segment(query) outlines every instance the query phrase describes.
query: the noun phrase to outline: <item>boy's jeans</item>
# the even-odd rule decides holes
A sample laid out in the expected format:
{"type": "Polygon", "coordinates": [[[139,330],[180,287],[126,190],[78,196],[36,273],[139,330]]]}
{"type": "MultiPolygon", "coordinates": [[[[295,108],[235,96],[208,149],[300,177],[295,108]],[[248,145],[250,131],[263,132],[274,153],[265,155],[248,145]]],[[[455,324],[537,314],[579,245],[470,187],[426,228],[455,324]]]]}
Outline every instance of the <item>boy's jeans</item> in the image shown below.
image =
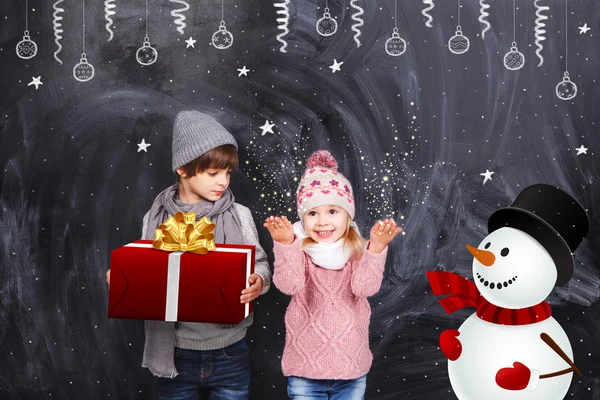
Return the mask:
{"type": "Polygon", "coordinates": [[[210,388],[209,400],[249,400],[250,384],[250,374],[249,351],[245,338],[223,349],[202,351],[175,348],[175,364],[178,374],[175,378],[158,378],[159,400],[200,400],[200,388],[210,388]]]}
{"type": "Polygon", "coordinates": [[[297,377],[292,376],[288,378],[288,395],[292,400],[301,399],[305,399],[318,400],[322,399],[341,400],[363,400],[366,387],[366,374],[361,377],[351,380],[320,380],[297,377]]]}

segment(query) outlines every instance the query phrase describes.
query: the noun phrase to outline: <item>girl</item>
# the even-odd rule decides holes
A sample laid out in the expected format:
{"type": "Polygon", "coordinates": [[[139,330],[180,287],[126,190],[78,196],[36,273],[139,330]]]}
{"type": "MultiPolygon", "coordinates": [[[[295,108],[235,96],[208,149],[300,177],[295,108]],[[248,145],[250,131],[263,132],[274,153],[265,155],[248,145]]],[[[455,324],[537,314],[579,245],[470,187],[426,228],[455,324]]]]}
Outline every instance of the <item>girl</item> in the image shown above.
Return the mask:
{"type": "Polygon", "coordinates": [[[402,229],[392,220],[378,221],[371,230],[369,241],[365,244],[353,221],[355,210],[352,188],[347,179],[337,171],[338,164],[328,151],[316,151],[309,159],[296,196],[299,221],[292,225],[285,217],[269,217],[264,224],[274,239],[275,266],[273,280],[278,289],[292,297],[285,316],[286,340],[282,361],[282,371],[288,377],[288,395],[293,399],[363,399],[366,386],[366,374],[373,363],[368,341],[368,326],[371,312],[367,297],[376,293],[381,285],[387,252],[387,246],[402,229]]]}

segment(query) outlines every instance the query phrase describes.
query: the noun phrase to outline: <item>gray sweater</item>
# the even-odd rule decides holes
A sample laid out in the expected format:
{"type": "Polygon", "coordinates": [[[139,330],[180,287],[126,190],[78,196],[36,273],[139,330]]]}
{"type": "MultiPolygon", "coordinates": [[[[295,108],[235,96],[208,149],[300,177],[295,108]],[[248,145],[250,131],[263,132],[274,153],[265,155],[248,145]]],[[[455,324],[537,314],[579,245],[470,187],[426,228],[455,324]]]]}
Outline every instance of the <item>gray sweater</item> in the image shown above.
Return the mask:
{"type": "MultiPolygon", "coordinates": [[[[142,367],[148,367],[154,375],[162,377],[173,377],[177,375],[173,358],[169,356],[165,357],[160,355],[172,353],[172,349],[160,348],[166,346],[197,350],[210,350],[224,348],[242,339],[246,335],[248,327],[253,323],[253,313],[238,324],[225,325],[202,323],[156,322],[146,322],[146,343],[144,351],[142,367]],[[174,341],[157,339],[158,335],[167,336],[174,335],[174,341]]],[[[271,273],[266,254],[259,243],[257,230],[250,211],[247,207],[235,203],[234,205],[242,223],[243,244],[256,245],[255,273],[261,275],[263,282],[263,288],[260,294],[264,294],[270,289],[271,273]]],[[[148,229],[154,229],[158,227],[148,227],[148,213],[144,216],[142,238],[146,235],[148,229]]]]}

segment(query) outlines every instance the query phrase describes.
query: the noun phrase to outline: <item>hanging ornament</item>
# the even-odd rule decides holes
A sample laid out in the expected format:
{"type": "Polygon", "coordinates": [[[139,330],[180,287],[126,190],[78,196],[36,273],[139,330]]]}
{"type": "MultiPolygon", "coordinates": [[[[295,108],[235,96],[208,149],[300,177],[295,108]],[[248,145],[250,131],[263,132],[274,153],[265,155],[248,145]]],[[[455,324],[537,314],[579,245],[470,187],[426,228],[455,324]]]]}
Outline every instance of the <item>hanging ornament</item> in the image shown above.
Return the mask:
{"type": "Polygon", "coordinates": [[[455,54],[462,54],[467,52],[470,46],[470,42],[468,38],[463,35],[460,24],[456,29],[455,35],[450,38],[448,42],[448,47],[451,52],[455,54]]]}
{"type": "Polygon", "coordinates": [[[388,39],[385,43],[385,50],[388,55],[393,56],[399,56],[403,54],[406,50],[407,45],[405,40],[399,36],[397,25],[397,0],[395,0],[395,16],[394,14],[395,28],[394,26],[392,37],[388,39]]]}
{"type": "Polygon", "coordinates": [[[385,49],[387,54],[391,56],[399,56],[403,54],[406,50],[406,41],[399,36],[398,29],[394,28],[393,32],[392,37],[388,39],[385,43],[385,49]]]}
{"type": "Polygon", "coordinates": [[[73,69],[73,75],[75,79],[81,82],[85,82],[91,80],[94,76],[95,70],[92,64],[87,61],[86,53],[82,53],[79,64],[78,62],[73,69]]]}
{"type": "Polygon", "coordinates": [[[37,55],[37,46],[35,42],[30,39],[28,28],[28,1],[26,0],[26,30],[25,28],[23,39],[17,44],[16,49],[16,53],[19,58],[24,59],[30,59],[37,55]]]}
{"type": "Polygon", "coordinates": [[[85,0],[82,0],[83,5],[82,10],[82,52],[80,62],[74,66],[73,71],[73,75],[76,80],[82,82],[86,82],[90,80],[94,77],[95,70],[92,64],[89,63],[85,52],[85,0]]]}
{"type": "Polygon", "coordinates": [[[569,100],[575,97],[577,93],[577,88],[576,84],[570,81],[569,74],[568,72],[565,72],[562,81],[557,84],[556,89],[556,94],[560,99],[565,100],[569,100]]]}
{"type": "Polygon", "coordinates": [[[212,43],[215,48],[223,50],[228,48],[232,46],[233,41],[233,37],[232,33],[227,30],[225,25],[224,18],[224,0],[222,0],[222,16],[219,28],[212,36],[212,43]]]}
{"type": "Polygon", "coordinates": [[[448,47],[450,51],[454,54],[462,54],[468,51],[470,46],[470,42],[467,37],[463,35],[461,25],[461,9],[460,0],[458,0],[458,14],[457,12],[458,20],[458,24],[455,33],[455,35],[450,38],[448,42],[448,47]]]}
{"type": "Polygon", "coordinates": [[[137,50],[136,55],[136,59],[139,64],[143,66],[152,64],[156,62],[158,57],[158,52],[155,48],[151,46],[148,33],[148,0],[146,0],[146,35],[144,39],[143,45],[137,50]]]}
{"type": "Polygon", "coordinates": [[[232,46],[233,40],[233,35],[226,29],[225,22],[221,20],[219,30],[214,33],[212,37],[212,43],[215,48],[220,49],[226,49],[232,46]]]}
{"type": "Polygon", "coordinates": [[[316,24],[316,28],[318,33],[322,36],[330,36],[336,33],[338,26],[336,20],[332,18],[329,12],[329,7],[325,7],[323,17],[318,20],[316,24]]]}
{"type": "Polygon", "coordinates": [[[507,69],[512,70],[517,70],[523,67],[525,60],[523,53],[519,52],[517,47],[516,38],[516,0],[513,0],[513,40],[511,50],[505,54],[504,59],[504,64],[507,69]]]}
{"type": "Polygon", "coordinates": [[[18,56],[22,59],[30,59],[34,57],[37,53],[37,47],[36,43],[31,40],[29,35],[29,31],[25,30],[23,38],[17,45],[16,48],[16,52],[18,56]]]}
{"type": "Polygon", "coordinates": [[[577,92],[577,87],[575,83],[571,82],[569,75],[568,68],[568,0],[565,0],[565,71],[563,76],[563,80],[557,84],[556,89],[556,94],[559,99],[564,100],[568,100],[572,99],[576,96],[577,92]]]}
{"type": "Polygon", "coordinates": [[[525,60],[523,53],[519,52],[516,45],[516,42],[513,42],[512,45],[511,50],[505,54],[504,59],[504,64],[507,69],[512,70],[517,70],[523,67],[525,60]]]}
{"type": "Polygon", "coordinates": [[[157,61],[158,54],[157,50],[151,46],[148,36],[145,36],[143,45],[137,50],[136,55],[137,62],[142,65],[151,65],[157,61]]]}

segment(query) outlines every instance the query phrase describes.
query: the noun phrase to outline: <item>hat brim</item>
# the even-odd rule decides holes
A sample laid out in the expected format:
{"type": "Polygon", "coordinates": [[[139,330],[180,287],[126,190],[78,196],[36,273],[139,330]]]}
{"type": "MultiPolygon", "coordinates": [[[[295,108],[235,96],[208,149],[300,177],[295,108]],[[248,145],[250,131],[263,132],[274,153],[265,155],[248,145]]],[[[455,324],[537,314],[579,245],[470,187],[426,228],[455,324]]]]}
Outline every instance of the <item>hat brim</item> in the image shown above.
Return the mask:
{"type": "Polygon", "coordinates": [[[511,227],[522,231],[528,234],[538,241],[548,252],[552,258],[557,268],[557,286],[563,286],[571,279],[574,269],[574,262],[570,248],[566,242],[554,228],[541,218],[534,214],[526,210],[514,207],[499,209],[491,215],[488,221],[488,232],[490,233],[503,227],[511,227]]]}

